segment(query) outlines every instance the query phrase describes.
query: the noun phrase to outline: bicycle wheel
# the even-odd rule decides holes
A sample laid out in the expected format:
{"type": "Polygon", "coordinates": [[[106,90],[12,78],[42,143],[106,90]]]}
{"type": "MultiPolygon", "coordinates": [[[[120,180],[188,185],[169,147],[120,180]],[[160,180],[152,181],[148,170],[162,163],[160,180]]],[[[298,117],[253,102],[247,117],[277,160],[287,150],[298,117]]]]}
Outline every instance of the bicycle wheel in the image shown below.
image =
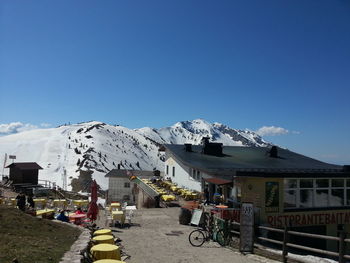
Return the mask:
{"type": "Polygon", "coordinates": [[[202,231],[203,230],[198,229],[193,231],[189,234],[189,241],[192,246],[198,247],[202,245],[205,241],[206,240],[205,235],[202,231]]]}
{"type": "Polygon", "coordinates": [[[225,234],[223,230],[219,230],[221,231],[217,232],[216,237],[216,241],[222,246],[226,246],[227,244],[226,240],[225,239],[225,234]]]}

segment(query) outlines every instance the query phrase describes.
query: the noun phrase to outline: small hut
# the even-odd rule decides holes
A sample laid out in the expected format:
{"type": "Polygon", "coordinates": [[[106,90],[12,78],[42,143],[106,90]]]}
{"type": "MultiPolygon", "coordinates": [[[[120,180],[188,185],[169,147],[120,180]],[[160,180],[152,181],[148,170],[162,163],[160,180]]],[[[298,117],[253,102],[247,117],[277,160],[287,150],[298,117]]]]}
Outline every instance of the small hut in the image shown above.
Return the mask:
{"type": "Polygon", "coordinates": [[[14,184],[26,184],[31,183],[29,184],[37,185],[38,183],[38,177],[39,169],[44,169],[35,162],[22,162],[20,163],[13,163],[5,167],[10,169],[9,178],[12,182],[14,184]]]}

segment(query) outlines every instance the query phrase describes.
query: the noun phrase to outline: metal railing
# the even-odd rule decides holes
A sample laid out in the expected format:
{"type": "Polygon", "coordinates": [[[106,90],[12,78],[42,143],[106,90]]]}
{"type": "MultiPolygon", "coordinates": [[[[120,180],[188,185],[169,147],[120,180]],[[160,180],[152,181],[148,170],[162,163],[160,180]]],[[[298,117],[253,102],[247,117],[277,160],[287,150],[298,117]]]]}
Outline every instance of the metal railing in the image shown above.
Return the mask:
{"type": "Polygon", "coordinates": [[[140,179],[137,182],[138,186],[147,194],[151,197],[154,198],[160,195],[159,194],[157,191],[156,191],[151,187],[140,179]]]}
{"type": "Polygon", "coordinates": [[[56,187],[56,183],[54,182],[52,182],[48,180],[38,180],[38,183],[42,185],[44,187],[49,188],[51,189],[56,187]]]}

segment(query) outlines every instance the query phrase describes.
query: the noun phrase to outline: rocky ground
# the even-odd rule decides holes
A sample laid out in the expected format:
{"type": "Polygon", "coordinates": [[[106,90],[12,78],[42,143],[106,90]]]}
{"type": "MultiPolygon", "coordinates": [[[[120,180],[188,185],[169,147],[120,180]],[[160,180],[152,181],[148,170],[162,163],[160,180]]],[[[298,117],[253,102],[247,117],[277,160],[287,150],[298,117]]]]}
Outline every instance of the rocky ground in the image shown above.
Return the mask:
{"type": "MultiPolygon", "coordinates": [[[[183,225],[178,224],[178,218],[180,211],[180,207],[173,207],[171,208],[164,208],[142,209],[138,210],[132,220],[132,226],[129,228],[112,228],[114,234],[120,238],[124,247],[123,251],[127,253],[131,257],[125,261],[132,263],[155,263],[159,262],[176,263],[183,263],[187,262],[196,263],[206,262],[224,263],[231,262],[240,263],[273,262],[272,260],[263,258],[255,255],[243,255],[228,248],[224,248],[213,242],[204,243],[202,247],[194,247],[189,243],[188,238],[189,233],[195,228],[191,226],[183,225]]],[[[103,215],[99,222],[99,227],[106,227],[103,215]]]]}

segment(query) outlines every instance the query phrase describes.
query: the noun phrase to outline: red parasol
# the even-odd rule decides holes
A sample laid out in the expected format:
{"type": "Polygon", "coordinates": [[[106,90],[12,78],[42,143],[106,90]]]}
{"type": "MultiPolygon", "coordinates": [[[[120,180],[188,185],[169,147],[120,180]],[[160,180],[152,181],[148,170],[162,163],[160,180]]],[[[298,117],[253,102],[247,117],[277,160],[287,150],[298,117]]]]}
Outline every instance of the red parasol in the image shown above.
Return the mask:
{"type": "Polygon", "coordinates": [[[97,199],[98,199],[97,194],[98,186],[95,180],[94,179],[91,185],[91,200],[89,204],[89,206],[87,216],[91,221],[95,221],[97,217],[98,212],[97,199]]]}

